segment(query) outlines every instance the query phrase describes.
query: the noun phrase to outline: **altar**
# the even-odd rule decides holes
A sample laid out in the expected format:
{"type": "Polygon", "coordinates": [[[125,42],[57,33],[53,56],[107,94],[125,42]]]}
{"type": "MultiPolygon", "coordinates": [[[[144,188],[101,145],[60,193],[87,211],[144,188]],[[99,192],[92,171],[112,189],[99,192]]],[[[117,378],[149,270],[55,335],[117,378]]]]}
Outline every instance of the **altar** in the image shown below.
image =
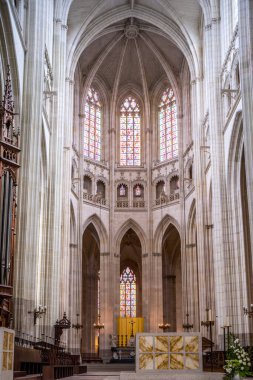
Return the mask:
{"type": "Polygon", "coordinates": [[[136,372],[149,373],[149,372],[170,373],[174,372],[179,373],[189,372],[190,373],[202,372],[203,368],[202,361],[202,338],[200,333],[165,333],[161,334],[143,333],[138,333],[136,336],[136,372]]]}

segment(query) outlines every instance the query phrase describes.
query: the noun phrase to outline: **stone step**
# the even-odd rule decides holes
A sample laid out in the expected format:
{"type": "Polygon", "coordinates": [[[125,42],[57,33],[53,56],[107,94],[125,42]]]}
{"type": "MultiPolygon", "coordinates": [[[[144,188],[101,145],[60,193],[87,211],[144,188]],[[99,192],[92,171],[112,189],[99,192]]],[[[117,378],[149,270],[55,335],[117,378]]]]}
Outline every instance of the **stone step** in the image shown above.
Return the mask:
{"type": "Polygon", "coordinates": [[[30,374],[32,375],[28,375],[17,377],[15,377],[15,380],[42,380],[42,375],[40,374],[30,374]]]}
{"type": "Polygon", "coordinates": [[[120,373],[120,380],[222,380],[224,377],[224,373],[218,373],[212,372],[214,373],[206,372],[198,372],[200,373],[188,371],[187,373],[168,373],[170,372],[164,373],[151,372],[146,371],[146,373],[130,373],[124,372],[126,373],[120,373]]]}
{"type": "Polygon", "coordinates": [[[94,372],[106,372],[104,373],[111,372],[120,372],[125,371],[129,372],[131,371],[135,371],[135,364],[133,363],[110,363],[106,364],[100,363],[90,363],[92,364],[87,364],[87,373],[94,372]]]}
{"type": "Polygon", "coordinates": [[[19,377],[23,377],[27,375],[26,371],[14,371],[13,376],[15,378],[19,377]]]}

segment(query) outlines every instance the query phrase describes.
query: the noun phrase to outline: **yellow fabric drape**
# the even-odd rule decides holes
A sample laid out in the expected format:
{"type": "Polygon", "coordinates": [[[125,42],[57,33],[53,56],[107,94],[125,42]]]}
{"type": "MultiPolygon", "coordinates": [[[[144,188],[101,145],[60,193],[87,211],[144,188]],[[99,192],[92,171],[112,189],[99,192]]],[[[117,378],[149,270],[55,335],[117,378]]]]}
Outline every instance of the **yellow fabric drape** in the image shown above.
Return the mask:
{"type": "Polygon", "coordinates": [[[131,335],[132,331],[132,326],[133,324],[133,335],[135,336],[137,332],[143,332],[144,330],[144,318],[141,317],[137,318],[132,318],[128,317],[124,318],[123,317],[119,317],[118,319],[117,317],[117,334],[119,337],[119,345],[122,346],[127,346],[127,344],[131,335]],[[135,323],[131,324],[131,322],[135,323]]]}

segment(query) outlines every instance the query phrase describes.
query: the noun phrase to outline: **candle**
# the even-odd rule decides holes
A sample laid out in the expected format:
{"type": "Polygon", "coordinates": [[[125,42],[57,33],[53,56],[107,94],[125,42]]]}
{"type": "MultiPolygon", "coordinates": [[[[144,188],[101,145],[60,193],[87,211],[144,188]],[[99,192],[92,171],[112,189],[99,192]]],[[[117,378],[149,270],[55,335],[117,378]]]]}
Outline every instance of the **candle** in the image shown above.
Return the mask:
{"type": "Polygon", "coordinates": [[[208,311],[208,321],[212,321],[212,311],[210,308],[208,311]]]}
{"type": "Polygon", "coordinates": [[[226,316],[224,326],[226,327],[230,326],[230,323],[229,318],[230,317],[226,316]]]}

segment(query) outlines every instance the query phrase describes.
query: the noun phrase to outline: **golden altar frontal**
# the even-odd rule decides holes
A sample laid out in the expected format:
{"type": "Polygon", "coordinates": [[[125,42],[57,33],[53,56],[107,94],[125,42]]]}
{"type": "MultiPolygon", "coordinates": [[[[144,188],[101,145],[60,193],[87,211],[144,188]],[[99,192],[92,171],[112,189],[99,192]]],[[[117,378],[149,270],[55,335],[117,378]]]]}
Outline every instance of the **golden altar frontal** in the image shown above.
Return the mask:
{"type": "Polygon", "coordinates": [[[136,372],[177,372],[175,373],[183,372],[198,372],[202,371],[202,339],[200,333],[165,333],[161,334],[143,333],[138,333],[136,336],[136,372]]]}
{"type": "Polygon", "coordinates": [[[118,317],[117,320],[117,328],[118,342],[118,346],[120,346],[124,347],[128,345],[130,337],[131,337],[132,333],[135,337],[136,333],[143,332],[144,330],[144,318],[140,317],[131,318],[129,317],[124,318],[122,317],[118,317]]]}

